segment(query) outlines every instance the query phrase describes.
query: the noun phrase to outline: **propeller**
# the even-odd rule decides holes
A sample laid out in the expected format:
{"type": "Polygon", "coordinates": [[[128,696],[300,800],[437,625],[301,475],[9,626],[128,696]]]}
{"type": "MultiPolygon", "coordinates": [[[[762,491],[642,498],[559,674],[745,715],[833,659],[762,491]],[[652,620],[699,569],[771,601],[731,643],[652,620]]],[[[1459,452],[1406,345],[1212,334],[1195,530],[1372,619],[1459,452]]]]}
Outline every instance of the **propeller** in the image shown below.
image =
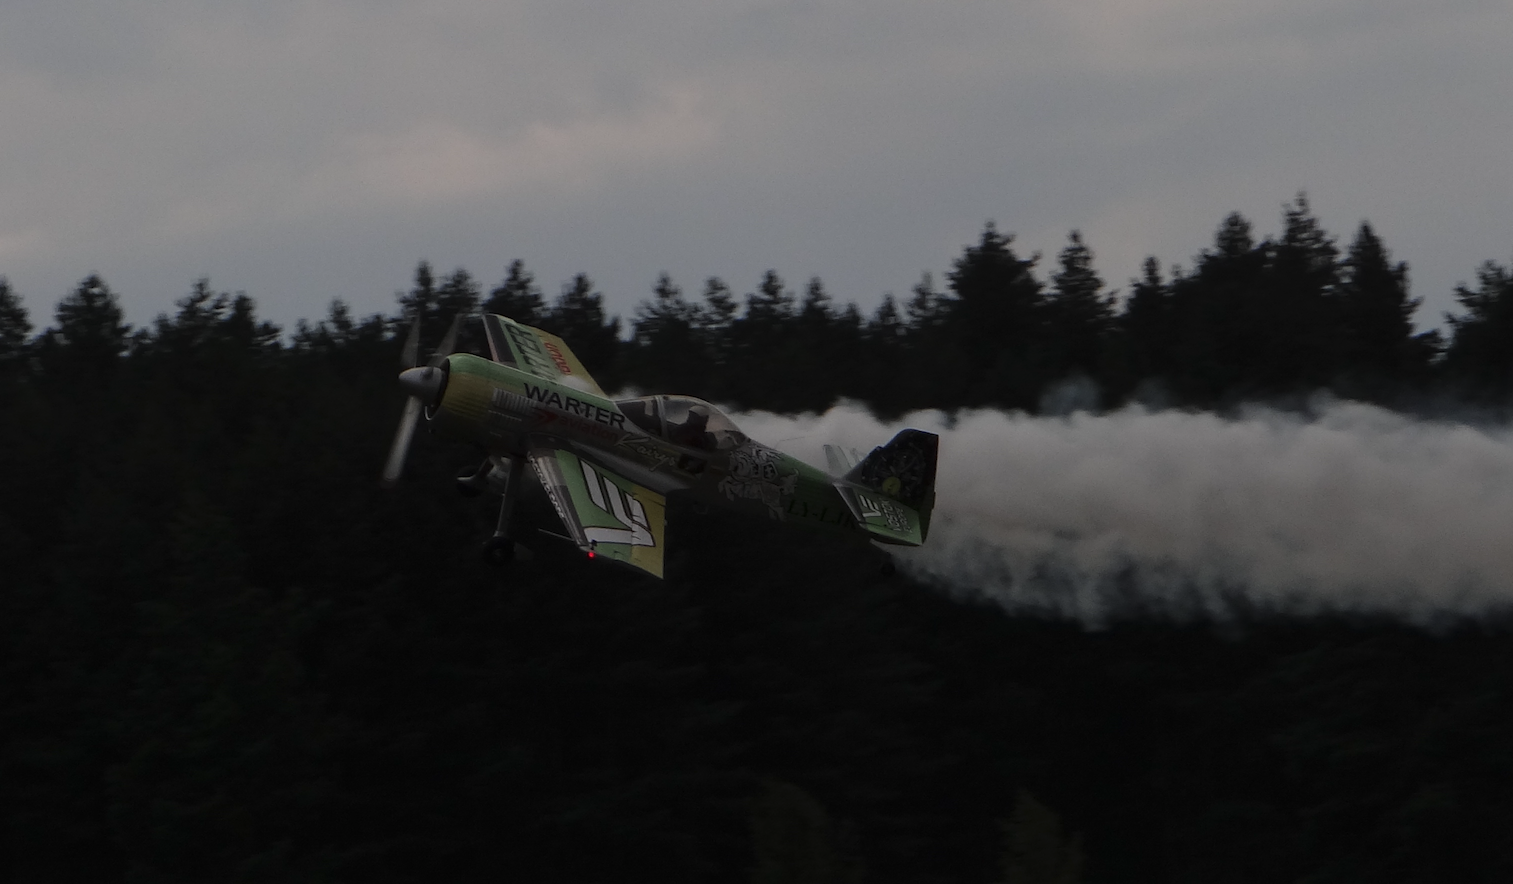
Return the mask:
{"type": "Polygon", "coordinates": [[[454,318],[440,345],[424,368],[418,366],[420,318],[416,317],[407,336],[401,356],[402,371],[399,376],[400,385],[409,395],[381,479],[383,487],[394,487],[402,473],[412,438],[423,408],[438,404],[444,392],[447,374],[445,369],[447,358],[452,353],[463,316],[459,313],[454,318]]]}

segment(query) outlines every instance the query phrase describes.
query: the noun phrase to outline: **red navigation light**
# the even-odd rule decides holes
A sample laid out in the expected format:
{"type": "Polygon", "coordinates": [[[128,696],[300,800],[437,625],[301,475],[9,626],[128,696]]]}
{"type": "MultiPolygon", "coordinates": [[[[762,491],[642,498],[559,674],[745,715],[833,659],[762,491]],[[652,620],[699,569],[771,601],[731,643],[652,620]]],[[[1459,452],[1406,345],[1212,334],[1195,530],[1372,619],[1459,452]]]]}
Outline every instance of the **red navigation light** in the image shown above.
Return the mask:
{"type": "Polygon", "coordinates": [[[593,559],[596,557],[596,553],[591,549],[587,554],[588,559],[593,559]]]}

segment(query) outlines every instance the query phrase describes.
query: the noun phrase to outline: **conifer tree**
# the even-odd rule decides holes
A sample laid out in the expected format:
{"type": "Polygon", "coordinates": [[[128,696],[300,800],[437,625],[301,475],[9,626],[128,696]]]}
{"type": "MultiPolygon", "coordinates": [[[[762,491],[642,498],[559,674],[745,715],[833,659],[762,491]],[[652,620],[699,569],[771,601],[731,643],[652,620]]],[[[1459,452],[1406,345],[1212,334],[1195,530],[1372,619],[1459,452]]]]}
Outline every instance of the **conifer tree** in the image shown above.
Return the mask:
{"type": "Polygon", "coordinates": [[[902,365],[897,387],[891,394],[895,400],[890,408],[904,411],[914,407],[957,407],[963,404],[960,380],[967,375],[967,356],[953,337],[955,330],[953,320],[957,299],[936,289],[933,275],[926,271],[911,290],[911,295],[904,305],[905,326],[902,365]],[[954,393],[953,401],[942,401],[947,390],[954,393]]]}
{"type": "Polygon", "coordinates": [[[795,296],[775,270],[766,270],[756,291],[746,296],[746,312],[742,318],[743,322],[763,333],[767,332],[794,315],[795,296]]]}
{"type": "Polygon", "coordinates": [[[632,323],[632,340],[634,347],[634,363],[628,367],[630,381],[648,391],[681,392],[706,395],[709,388],[709,358],[704,345],[698,305],[689,302],[668,274],[661,273],[653,289],[654,300],[638,304],[632,323]]]}
{"type": "Polygon", "coordinates": [[[0,372],[16,364],[23,355],[32,327],[20,297],[13,291],[7,278],[0,275],[0,372]]]}
{"type": "Polygon", "coordinates": [[[397,333],[402,339],[407,333],[407,327],[418,317],[421,324],[421,356],[426,355],[426,346],[433,346],[440,341],[452,320],[452,316],[444,316],[439,300],[432,269],[427,261],[421,260],[417,265],[411,290],[407,293],[396,293],[396,298],[401,308],[397,333]]]}
{"type": "Polygon", "coordinates": [[[1069,233],[1069,242],[1059,255],[1059,270],[1052,275],[1052,289],[1046,305],[1048,364],[1052,381],[1074,373],[1098,378],[1103,368],[1103,360],[1113,319],[1113,298],[1102,294],[1103,283],[1093,267],[1093,252],[1085,245],[1079,231],[1069,233]]]}
{"type": "Polygon", "coordinates": [[[1130,293],[1117,320],[1121,372],[1126,389],[1144,382],[1155,382],[1171,373],[1174,336],[1170,287],[1162,278],[1159,262],[1154,256],[1148,256],[1142,264],[1141,279],[1130,281],[1130,293]]]}
{"type": "Polygon", "coordinates": [[[847,329],[841,325],[821,279],[817,276],[810,279],[797,312],[789,324],[794,328],[784,349],[783,369],[786,400],[795,411],[823,411],[833,403],[840,391],[849,385],[849,373],[854,358],[855,328],[847,329]]]}
{"type": "Polygon", "coordinates": [[[730,332],[732,362],[740,368],[729,375],[729,393],[735,402],[743,407],[779,408],[778,402],[792,391],[792,380],[787,371],[790,366],[786,360],[789,338],[787,333],[795,318],[795,296],[774,269],[764,273],[756,291],[746,294],[744,313],[732,322],[730,332]]]}
{"type": "Polygon", "coordinates": [[[535,282],[533,275],[526,270],[521,260],[516,259],[508,266],[506,278],[490,292],[489,297],[483,306],[485,312],[502,315],[527,325],[536,325],[544,311],[544,302],[542,294],[535,282]]]}
{"type": "Polygon", "coordinates": [[[959,348],[965,363],[966,405],[994,404],[1011,408],[1031,408],[1035,402],[1046,377],[1039,369],[1044,303],[1040,284],[1030,272],[1039,256],[1021,260],[1011,248],[1013,236],[1000,234],[992,222],[987,223],[977,245],[967,247],[949,276],[954,297],[949,323],[949,344],[959,348]]]}
{"type": "Polygon", "coordinates": [[[124,314],[117,296],[98,275],[91,275],[82,281],[71,294],[60,301],[56,309],[56,325],[44,334],[44,357],[100,377],[111,373],[128,344],[130,327],[123,322],[124,314]]]}
{"type": "Polygon", "coordinates": [[[1311,211],[1306,195],[1300,192],[1290,206],[1284,207],[1284,230],[1279,241],[1269,244],[1264,287],[1251,311],[1262,350],[1252,385],[1266,391],[1291,391],[1326,386],[1338,369],[1335,357],[1341,335],[1338,304],[1338,250],[1311,211]]]}
{"type": "Polygon", "coordinates": [[[1210,407],[1226,397],[1248,393],[1267,354],[1263,312],[1264,295],[1260,284],[1265,266],[1265,250],[1256,246],[1248,219],[1233,212],[1222,221],[1216,233],[1213,247],[1198,256],[1196,272],[1173,281],[1171,302],[1174,331],[1172,386],[1182,402],[1210,407]]]}
{"type": "Polygon", "coordinates": [[[704,350],[711,362],[707,389],[711,398],[726,400],[731,396],[731,377],[735,362],[736,344],[734,331],[739,307],[731,288],[719,277],[710,277],[706,280],[697,315],[699,335],[704,350]]]}
{"type": "Polygon", "coordinates": [[[1430,355],[1427,348],[1415,343],[1412,317],[1421,301],[1409,297],[1408,268],[1405,262],[1392,263],[1390,254],[1369,223],[1362,221],[1343,263],[1339,302],[1340,321],[1339,362],[1350,392],[1368,396],[1381,394],[1426,371],[1430,355]]]}
{"type": "Polygon", "coordinates": [[[561,293],[541,320],[541,327],[569,341],[574,353],[582,360],[586,368],[606,391],[613,391],[620,383],[617,364],[620,323],[619,317],[607,318],[603,308],[603,295],[595,290],[592,282],[586,274],[580,273],[563,286],[561,293]]]}
{"type": "Polygon", "coordinates": [[[464,317],[454,347],[457,352],[468,352],[483,356],[488,352],[481,327],[477,322],[467,321],[478,313],[480,302],[480,287],[465,269],[459,268],[445,277],[436,291],[437,311],[449,324],[458,316],[464,317]]]}
{"type": "Polygon", "coordinates": [[[1458,286],[1455,295],[1466,312],[1459,315],[1446,315],[1453,332],[1445,358],[1445,366],[1452,379],[1479,400],[1507,404],[1513,397],[1513,269],[1488,260],[1478,269],[1478,287],[1473,291],[1463,284],[1458,286]]]}

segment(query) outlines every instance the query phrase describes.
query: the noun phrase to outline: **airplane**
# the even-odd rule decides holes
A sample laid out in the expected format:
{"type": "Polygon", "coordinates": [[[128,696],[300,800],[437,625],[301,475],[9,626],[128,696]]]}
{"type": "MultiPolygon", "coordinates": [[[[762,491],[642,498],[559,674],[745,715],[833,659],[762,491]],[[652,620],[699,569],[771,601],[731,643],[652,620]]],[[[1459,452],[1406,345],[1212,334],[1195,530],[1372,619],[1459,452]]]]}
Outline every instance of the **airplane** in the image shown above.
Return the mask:
{"type": "Polygon", "coordinates": [[[709,402],[687,395],[650,395],[611,400],[560,337],[491,313],[480,317],[492,359],[453,351],[462,316],[456,316],[435,354],[424,367],[418,365],[419,318],[414,321],[404,347],[399,385],[409,396],[380,481],[387,488],[399,481],[418,419],[423,413],[434,436],[479,447],[486,455],[478,470],[457,479],[459,489],[472,495],[489,489],[502,497],[494,535],[482,546],[485,559],[500,567],[529,552],[511,530],[513,510],[529,465],[550,499],[568,539],[589,557],[619,562],[662,579],[667,547],[667,496],[683,494],[697,502],[886,544],[918,546],[927,538],[934,500],[938,436],[907,428],[860,460],[835,445],[825,445],[828,473],[746,436],[725,413],[709,402]]]}

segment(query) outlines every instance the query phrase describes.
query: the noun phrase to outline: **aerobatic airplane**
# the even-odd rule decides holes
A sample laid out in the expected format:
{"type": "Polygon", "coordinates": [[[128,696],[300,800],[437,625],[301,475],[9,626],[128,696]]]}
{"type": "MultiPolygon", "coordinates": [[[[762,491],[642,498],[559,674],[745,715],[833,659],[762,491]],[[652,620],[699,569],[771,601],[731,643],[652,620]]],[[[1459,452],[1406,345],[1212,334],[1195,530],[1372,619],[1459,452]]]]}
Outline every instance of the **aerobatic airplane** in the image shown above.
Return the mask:
{"type": "Polygon", "coordinates": [[[667,538],[665,512],[668,495],[687,494],[693,499],[792,523],[859,536],[884,543],[917,546],[926,540],[933,503],[938,436],[908,428],[858,462],[836,446],[825,445],[830,474],[749,438],[715,405],[687,395],[654,395],[612,400],[600,389],[561,337],[488,313],[481,317],[492,359],[452,351],[462,316],[456,318],[429,364],[417,368],[419,319],[407,338],[399,382],[409,396],[382,478],[387,487],[398,481],[418,419],[423,412],[433,433],[444,439],[476,445],[487,454],[477,471],[456,480],[464,492],[491,490],[503,496],[495,533],[483,550],[494,564],[505,565],[517,555],[510,519],[528,464],[539,479],[571,540],[589,556],[622,562],[655,576],[663,576],[667,538]]]}

